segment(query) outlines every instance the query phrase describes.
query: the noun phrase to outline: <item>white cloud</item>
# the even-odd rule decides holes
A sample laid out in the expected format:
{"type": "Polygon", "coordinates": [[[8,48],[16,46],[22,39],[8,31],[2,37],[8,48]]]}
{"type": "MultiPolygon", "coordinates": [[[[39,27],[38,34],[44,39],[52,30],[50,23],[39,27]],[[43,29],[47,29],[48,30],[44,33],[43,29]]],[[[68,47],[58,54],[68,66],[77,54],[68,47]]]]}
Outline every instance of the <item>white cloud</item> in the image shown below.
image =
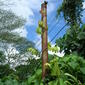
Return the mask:
{"type": "Polygon", "coordinates": [[[50,51],[47,52],[52,55],[57,55],[59,57],[63,57],[65,55],[64,51],[60,52],[55,52],[57,53],[50,51]]]}
{"type": "MultiPolygon", "coordinates": [[[[63,57],[65,53],[63,52],[65,51],[60,52],[60,47],[56,47],[58,48],[58,52],[56,52],[48,51],[49,54],[53,55],[57,55],[59,57],[63,57]]],[[[51,46],[53,47],[57,44],[52,43],[51,42],[51,46]]]]}
{"type": "MultiPolygon", "coordinates": [[[[34,13],[33,12],[34,9],[36,12],[39,12],[41,7],[42,0],[0,0],[4,2],[4,4],[10,4],[9,6],[6,5],[6,6],[3,7],[8,10],[12,10],[15,14],[22,17],[28,20],[27,21],[28,23],[26,24],[33,25],[34,18],[33,17],[34,17],[34,13]],[[32,17],[29,17],[32,16],[32,17]]],[[[53,10],[54,9],[54,6],[53,3],[49,3],[48,6],[50,8],[48,9],[48,13],[51,13],[53,10]]],[[[2,7],[2,8],[4,8],[2,7]]],[[[50,1],[50,0],[49,0],[50,1]]]]}
{"type": "Polygon", "coordinates": [[[22,37],[25,37],[26,39],[27,35],[27,30],[23,27],[21,28],[19,28],[12,31],[14,33],[16,33],[22,37]]]}
{"type": "Polygon", "coordinates": [[[83,4],[83,8],[85,8],[85,1],[83,4]]]}
{"type": "MultiPolygon", "coordinates": [[[[35,10],[38,14],[41,8],[41,3],[45,0],[1,0],[5,3],[3,4],[9,4],[7,7],[7,5],[3,7],[2,5],[2,8],[9,10],[10,10],[15,13],[15,14],[24,18],[27,20],[27,23],[25,24],[30,25],[35,25],[34,20],[36,23],[35,15],[33,10],[35,10]]],[[[53,8],[55,8],[54,4],[50,2],[52,0],[46,0],[49,2],[48,5],[48,14],[53,13],[51,12],[56,9],[53,8]]],[[[28,30],[22,29],[17,29],[14,31],[20,34],[20,36],[22,36],[26,37],[27,33],[26,31],[28,30]]],[[[41,45],[40,47],[37,48],[41,49],[41,45]]],[[[38,19],[38,16],[37,17],[38,19]]],[[[41,43],[41,40],[40,41],[41,43]]]]}
{"type": "Polygon", "coordinates": [[[13,5],[5,6],[4,9],[9,10],[10,10],[15,13],[15,14],[24,18],[27,20],[28,24],[31,24],[33,20],[29,17],[32,16],[34,16],[33,12],[30,7],[29,4],[30,6],[30,4],[28,0],[7,0],[9,1],[1,0],[4,1],[5,4],[11,4],[13,5]]]}
{"type": "Polygon", "coordinates": [[[7,56],[12,55],[19,54],[19,53],[16,49],[16,48],[11,45],[10,44],[7,50],[8,51],[5,51],[6,56],[9,55],[7,56]]]}

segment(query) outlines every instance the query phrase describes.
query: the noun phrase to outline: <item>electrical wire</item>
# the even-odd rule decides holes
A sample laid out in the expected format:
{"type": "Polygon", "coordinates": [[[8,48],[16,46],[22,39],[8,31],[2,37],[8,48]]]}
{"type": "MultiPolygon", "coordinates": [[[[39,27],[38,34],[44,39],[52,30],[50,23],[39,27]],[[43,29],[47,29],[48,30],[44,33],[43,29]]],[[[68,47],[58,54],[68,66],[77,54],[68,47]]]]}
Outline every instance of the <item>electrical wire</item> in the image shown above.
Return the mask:
{"type": "Polygon", "coordinates": [[[56,27],[60,20],[59,18],[58,21],[52,25],[48,31],[48,35],[53,31],[54,27],[56,27]]]}
{"type": "MultiPolygon", "coordinates": [[[[62,17],[60,17],[57,22],[50,26],[49,25],[50,29],[48,29],[48,36],[50,34],[57,25],[62,17]]],[[[39,39],[35,42],[37,46],[41,44],[40,40],[42,39],[39,39]],[[38,43],[39,43],[39,44],[38,45],[38,43]]],[[[48,24],[51,24],[54,20],[55,18],[56,20],[55,16],[50,20],[52,21],[48,24]]]]}
{"type": "Polygon", "coordinates": [[[50,19],[50,22],[48,22],[48,25],[52,25],[51,24],[54,20],[55,18],[56,20],[56,16],[52,16],[54,17],[50,16],[46,18],[48,19],[46,20],[50,19]],[[49,18],[52,17],[51,19],[49,18]]]}
{"type": "MultiPolygon", "coordinates": [[[[52,30],[53,26],[57,24],[56,23],[53,25],[50,24],[55,20],[53,19],[57,19],[56,18],[54,15],[51,19],[50,23],[49,24],[50,29],[51,27],[50,31],[48,28],[48,35],[52,30]]],[[[42,39],[37,39],[36,43],[35,41],[36,45],[40,42],[41,44],[40,40],[42,39]]],[[[59,21],[59,20],[58,19],[58,21],[59,21]]],[[[58,22],[57,21],[57,23],[58,23],[58,22]]]]}
{"type": "MultiPolygon", "coordinates": [[[[49,35],[57,25],[58,24],[60,19],[59,19],[57,23],[51,28],[48,34],[49,35]]],[[[40,41],[38,45],[37,43],[37,47],[42,44],[41,43],[40,41]]]]}
{"type": "Polygon", "coordinates": [[[52,42],[61,31],[66,27],[68,23],[64,25],[58,32],[51,40],[50,42],[52,42]]]}
{"type": "MultiPolygon", "coordinates": [[[[49,42],[50,44],[58,35],[68,24],[67,22],[55,35],[49,42]]],[[[40,42],[38,46],[42,44],[40,42]]],[[[39,52],[42,53],[42,50],[39,52]]],[[[45,51],[47,48],[44,50],[45,51]]]]}

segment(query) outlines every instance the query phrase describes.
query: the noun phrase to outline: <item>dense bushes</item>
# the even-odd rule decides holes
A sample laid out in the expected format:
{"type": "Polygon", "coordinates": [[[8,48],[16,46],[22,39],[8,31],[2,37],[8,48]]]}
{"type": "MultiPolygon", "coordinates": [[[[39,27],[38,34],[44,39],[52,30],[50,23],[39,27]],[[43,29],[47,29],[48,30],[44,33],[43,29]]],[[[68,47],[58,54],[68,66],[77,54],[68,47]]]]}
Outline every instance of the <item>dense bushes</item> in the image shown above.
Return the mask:
{"type": "MultiPolygon", "coordinates": [[[[46,76],[45,82],[49,84],[47,85],[81,85],[85,83],[85,60],[83,58],[73,54],[67,56],[65,56],[62,58],[57,58],[59,57],[55,58],[48,63],[47,62],[46,67],[48,74],[46,76]]],[[[33,77],[30,77],[28,81],[30,81],[29,85],[40,85],[40,84],[42,85],[42,80],[40,80],[41,78],[41,70],[37,70],[35,74],[35,75],[31,76],[33,77]],[[37,76],[36,74],[37,72],[38,74],[37,76]],[[37,84],[35,83],[38,82],[37,84]]]]}
{"type": "MultiPolygon", "coordinates": [[[[84,85],[85,83],[85,60],[81,57],[75,54],[71,54],[71,55],[64,56],[63,58],[60,58],[56,56],[55,55],[53,59],[51,58],[51,60],[45,65],[47,72],[46,78],[45,78],[44,82],[47,83],[49,84],[47,85],[84,85]]],[[[34,68],[34,66],[31,68],[29,69],[28,67],[30,66],[23,66],[23,68],[19,66],[20,67],[17,67],[15,72],[12,70],[7,69],[10,67],[7,66],[3,67],[3,70],[0,65],[0,85],[43,85],[43,83],[41,75],[42,74],[41,65],[38,67],[38,70],[36,64],[34,68]],[[2,72],[7,73],[2,76],[4,77],[1,77],[1,74],[2,72]],[[9,72],[6,71],[10,70],[9,71],[9,72]],[[32,73],[30,72],[31,70],[32,72],[32,73]]],[[[37,65],[42,61],[40,60],[37,62],[35,61],[37,65]]],[[[49,56],[49,58],[52,57],[52,56],[49,56]]],[[[33,65],[32,62],[31,65],[33,65]]]]}
{"type": "Polygon", "coordinates": [[[84,57],[85,59],[85,47],[84,49],[85,41],[85,25],[82,25],[81,28],[76,28],[76,26],[73,27],[75,28],[71,28],[67,30],[67,33],[63,36],[64,37],[57,40],[56,41],[56,45],[58,45],[61,49],[61,51],[64,50],[65,54],[70,54],[74,52],[75,52],[79,55],[84,57]]]}

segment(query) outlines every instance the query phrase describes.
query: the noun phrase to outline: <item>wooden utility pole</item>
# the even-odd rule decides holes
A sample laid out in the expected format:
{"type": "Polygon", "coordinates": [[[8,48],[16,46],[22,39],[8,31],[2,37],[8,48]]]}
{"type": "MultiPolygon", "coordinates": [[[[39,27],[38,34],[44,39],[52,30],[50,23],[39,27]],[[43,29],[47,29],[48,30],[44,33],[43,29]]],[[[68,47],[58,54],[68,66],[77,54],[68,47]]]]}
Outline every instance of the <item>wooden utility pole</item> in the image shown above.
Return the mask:
{"type": "Polygon", "coordinates": [[[47,26],[47,2],[45,0],[43,4],[42,2],[41,9],[41,11],[42,19],[41,19],[44,25],[44,28],[42,28],[42,79],[44,80],[46,74],[45,65],[48,61],[48,39],[47,34],[48,36],[47,32],[48,34],[47,29],[48,31],[47,26]]]}

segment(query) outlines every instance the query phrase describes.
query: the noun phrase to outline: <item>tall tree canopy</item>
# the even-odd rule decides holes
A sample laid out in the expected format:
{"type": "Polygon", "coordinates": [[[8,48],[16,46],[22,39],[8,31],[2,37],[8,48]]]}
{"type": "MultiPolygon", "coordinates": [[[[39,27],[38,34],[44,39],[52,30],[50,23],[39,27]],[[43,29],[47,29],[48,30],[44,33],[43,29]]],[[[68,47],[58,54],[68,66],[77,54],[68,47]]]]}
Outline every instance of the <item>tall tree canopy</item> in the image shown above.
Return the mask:
{"type": "Polygon", "coordinates": [[[81,20],[83,8],[83,4],[84,0],[63,0],[62,4],[58,10],[58,14],[60,14],[62,12],[64,16],[64,18],[67,22],[67,24],[68,22],[70,26],[66,33],[63,37],[63,38],[58,39],[56,42],[60,47],[62,51],[63,49],[67,55],[68,54],[69,54],[73,52],[76,52],[80,55],[84,56],[85,59],[85,49],[83,48],[85,44],[85,37],[84,39],[85,33],[85,26],[83,23],[81,27],[80,28],[80,24],[82,21],[81,20]]]}
{"type": "MultiPolygon", "coordinates": [[[[16,16],[15,14],[10,11],[4,10],[1,8],[0,9],[0,43],[2,43],[7,44],[5,43],[10,44],[16,45],[15,46],[16,48],[21,51],[22,49],[24,51],[25,50],[29,47],[33,47],[33,43],[29,41],[25,38],[20,36],[16,33],[13,33],[12,31],[18,28],[20,28],[24,27],[25,23],[25,20],[20,17],[16,16]]],[[[0,48],[2,45],[3,44],[0,44],[0,48]]],[[[4,4],[1,4],[1,1],[0,4],[2,5],[4,4]]]]}
{"type": "Polygon", "coordinates": [[[13,32],[13,31],[18,29],[22,29],[22,27],[24,27],[26,21],[22,18],[14,14],[12,11],[6,10],[3,8],[1,6],[6,5],[1,1],[0,0],[0,63],[4,64],[3,63],[5,64],[6,63],[12,66],[12,67],[18,65],[23,64],[21,63],[25,64],[28,58],[32,56],[31,55],[30,53],[25,53],[27,52],[27,48],[32,47],[34,47],[34,43],[33,43],[25,38],[26,37],[22,37],[17,33],[13,32]],[[4,58],[4,60],[6,61],[2,62],[4,58]],[[15,53],[18,51],[18,54],[15,53]],[[23,58],[24,56],[24,60],[23,58]]]}
{"type": "Polygon", "coordinates": [[[82,13],[83,9],[83,4],[84,0],[63,0],[62,4],[59,8],[58,10],[58,14],[61,14],[59,13],[63,12],[64,17],[66,21],[70,23],[70,25],[79,24],[80,24],[81,20],[82,13]]]}

